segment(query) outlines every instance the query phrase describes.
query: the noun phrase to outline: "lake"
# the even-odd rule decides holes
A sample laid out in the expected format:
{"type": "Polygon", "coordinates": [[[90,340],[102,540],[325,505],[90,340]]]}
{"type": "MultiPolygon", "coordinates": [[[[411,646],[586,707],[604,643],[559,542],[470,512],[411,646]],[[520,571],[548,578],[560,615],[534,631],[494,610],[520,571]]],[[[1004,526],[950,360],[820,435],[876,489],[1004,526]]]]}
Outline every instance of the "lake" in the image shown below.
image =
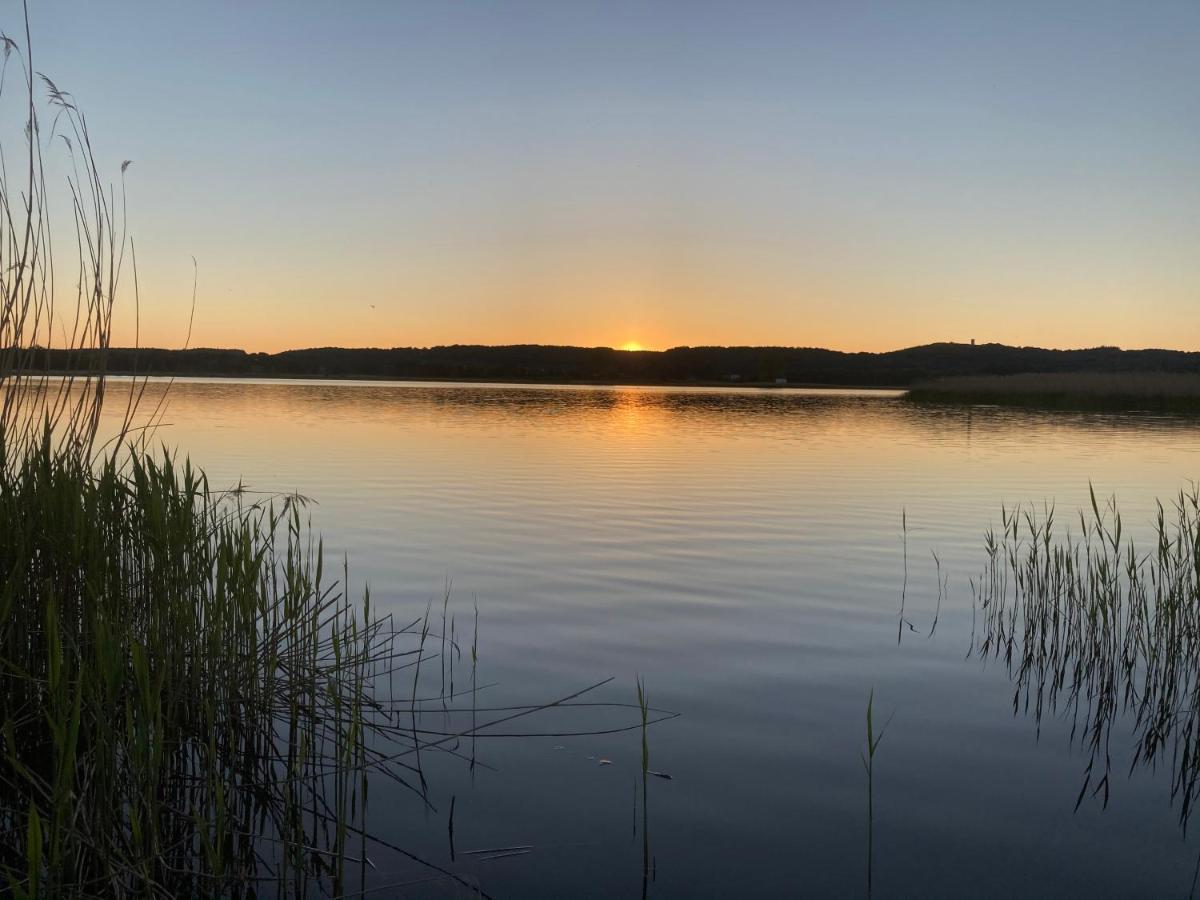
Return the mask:
{"type": "MultiPolygon", "coordinates": [[[[643,678],[651,705],[682,714],[649,729],[650,768],[672,777],[650,779],[645,811],[640,801],[641,734],[481,738],[476,770],[446,754],[427,754],[431,811],[403,790],[372,786],[370,823],[383,837],[439,865],[472,876],[495,897],[859,896],[865,893],[867,846],[866,708],[872,690],[875,727],[889,721],[874,761],[874,897],[1184,897],[1191,889],[1200,843],[1181,828],[1170,766],[1131,768],[1126,728],[1113,729],[1111,796],[1078,798],[1088,757],[1071,738],[1068,715],[1014,712],[1014,687],[1004,663],[972,654],[973,579],[985,566],[984,531],[999,523],[1002,505],[1053,503],[1065,521],[1090,504],[1089,491],[1118,497],[1127,530],[1149,536],[1157,498],[1168,501],[1200,474],[1197,420],[1138,414],[1087,414],[915,405],[890,392],[181,380],[172,385],[165,427],[155,436],[203,466],[213,486],[305,494],[329,561],[348,556],[353,591],[369,583],[373,607],[410,622],[432,601],[440,624],[442,596],[468,646],[478,604],[478,677],[487,706],[548,702],[614,675],[584,700],[636,702],[636,678],[643,678]],[[450,860],[447,811],[454,797],[456,859],[450,860]],[[649,839],[649,870],[643,887],[643,811],[649,839]],[[473,855],[465,851],[510,847],[530,852],[473,855]],[[936,553],[946,582],[939,612],[936,553]]],[[[575,707],[520,719],[514,732],[601,731],[637,720],[637,711],[575,707]]],[[[430,871],[381,850],[372,884],[415,881],[430,871]]],[[[412,896],[468,896],[461,887],[431,881],[404,889],[412,896]]]]}

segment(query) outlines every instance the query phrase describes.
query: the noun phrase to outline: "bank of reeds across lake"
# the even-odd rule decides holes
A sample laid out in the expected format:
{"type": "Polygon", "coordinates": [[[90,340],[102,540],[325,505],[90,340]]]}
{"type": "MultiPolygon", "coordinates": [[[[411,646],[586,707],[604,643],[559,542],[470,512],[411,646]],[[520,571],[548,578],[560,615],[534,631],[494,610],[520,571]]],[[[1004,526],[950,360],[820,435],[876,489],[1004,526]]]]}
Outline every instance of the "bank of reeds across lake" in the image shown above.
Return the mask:
{"type": "Polygon", "coordinates": [[[1192,374],[1157,372],[1061,372],[946,377],[919,384],[910,390],[908,398],[915,401],[1006,405],[1075,410],[1132,410],[1200,412],[1200,373],[1192,374]]]}

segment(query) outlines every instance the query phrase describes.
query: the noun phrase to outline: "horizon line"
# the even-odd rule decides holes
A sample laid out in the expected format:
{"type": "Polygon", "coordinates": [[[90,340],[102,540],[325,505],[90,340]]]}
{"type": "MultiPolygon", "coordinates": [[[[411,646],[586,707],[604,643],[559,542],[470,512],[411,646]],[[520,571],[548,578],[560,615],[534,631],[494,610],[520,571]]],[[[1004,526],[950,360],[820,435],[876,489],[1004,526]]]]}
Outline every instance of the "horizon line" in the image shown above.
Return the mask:
{"type": "MultiPolygon", "coordinates": [[[[191,352],[235,352],[250,355],[275,356],[290,353],[321,351],[380,352],[403,351],[428,351],[457,348],[504,349],[529,348],[568,350],[601,350],[630,355],[654,355],[687,350],[764,350],[815,351],[847,355],[864,355],[879,356],[929,348],[997,348],[1067,353],[1096,351],[1198,353],[1200,349],[1184,349],[1156,346],[1130,347],[1108,344],[1068,347],[1041,346],[1030,344],[1007,344],[1000,342],[933,341],[928,343],[909,345],[887,350],[846,350],[814,345],[760,344],[682,344],[664,348],[650,348],[626,349],[614,346],[525,342],[492,344],[472,342],[462,342],[422,345],[366,346],[315,345],[273,351],[253,350],[237,347],[201,346],[192,347],[140,346],[136,345],[110,346],[107,350],[124,352],[151,351],[180,353],[191,352]]],[[[45,349],[63,352],[63,348],[51,347],[45,349]]]]}

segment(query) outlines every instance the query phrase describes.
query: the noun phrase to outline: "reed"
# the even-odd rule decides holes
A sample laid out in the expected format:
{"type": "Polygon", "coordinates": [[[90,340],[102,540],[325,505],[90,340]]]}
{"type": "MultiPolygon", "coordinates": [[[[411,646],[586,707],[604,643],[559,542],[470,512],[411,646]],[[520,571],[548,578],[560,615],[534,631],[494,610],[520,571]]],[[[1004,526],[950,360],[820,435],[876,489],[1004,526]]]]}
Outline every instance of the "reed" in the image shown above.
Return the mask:
{"type": "MultiPolygon", "coordinates": [[[[112,336],[113,312],[119,297],[126,294],[140,308],[136,274],[136,251],[126,226],[126,173],[131,161],[121,163],[118,185],[104,179],[97,164],[87,121],[72,95],[35,69],[26,7],[23,42],[0,32],[0,108],[16,108],[23,144],[15,153],[0,140],[0,430],[5,436],[8,460],[17,459],[43,441],[43,424],[49,423],[56,446],[85,457],[91,454],[106,393],[104,374],[112,336]],[[47,160],[53,148],[67,173],[64,198],[71,211],[73,259],[56,258],[55,239],[60,229],[52,226],[53,192],[47,178],[47,160]],[[64,378],[50,378],[51,348],[69,372],[64,378]]],[[[118,434],[125,435],[133,427],[145,382],[135,378],[123,403],[124,412],[118,434]]],[[[145,420],[150,426],[163,411],[158,407],[145,420]]],[[[6,128],[0,133],[9,138],[14,130],[6,128]]]]}
{"type": "Polygon", "coordinates": [[[642,848],[643,852],[642,879],[642,898],[648,895],[651,867],[650,846],[648,830],[648,786],[649,764],[649,745],[647,735],[650,708],[642,679],[637,677],[637,699],[640,716],[641,740],[642,821],[642,848]]]}
{"type": "Polygon", "coordinates": [[[867,798],[868,802],[867,831],[866,886],[866,895],[869,899],[873,893],[874,829],[874,760],[885,731],[890,723],[890,718],[877,732],[874,727],[873,706],[873,689],[870,690],[866,710],[866,750],[861,756],[867,778],[867,798]]]}
{"type": "Polygon", "coordinates": [[[1158,372],[1060,372],[1056,373],[1024,373],[1008,375],[978,375],[946,377],[916,385],[909,392],[908,399],[932,402],[975,403],[1066,409],[1200,411],[1200,374],[1158,372]]]}
{"type": "Polygon", "coordinates": [[[0,775],[0,859],[8,889],[17,895],[235,893],[269,870],[285,888],[327,877],[334,888],[345,884],[351,826],[362,826],[366,797],[361,775],[368,766],[372,682],[385,662],[389,630],[326,578],[320,548],[303,530],[298,501],[246,506],[241,496],[213,495],[202,473],[165,455],[157,461],[132,452],[121,467],[112,456],[95,472],[72,453],[54,452],[48,433],[41,447],[0,468],[0,717],[4,722],[0,775]]]}
{"type": "Polygon", "coordinates": [[[1165,766],[1172,772],[1171,797],[1185,829],[1200,793],[1200,487],[1180,492],[1169,506],[1158,505],[1150,546],[1137,546],[1125,528],[1115,498],[1102,503],[1092,491],[1089,511],[1079,510],[1074,527],[1062,531],[1053,507],[1002,509],[1001,526],[986,533],[987,566],[973,583],[978,627],[972,638],[973,649],[985,658],[1002,659],[1014,684],[1013,709],[1033,715],[1039,731],[1043,716],[1060,714],[1071,721],[1071,735],[1088,757],[1076,806],[1090,793],[1107,803],[1112,787],[1114,729],[1128,723],[1133,749],[1128,768],[1165,766]]]}

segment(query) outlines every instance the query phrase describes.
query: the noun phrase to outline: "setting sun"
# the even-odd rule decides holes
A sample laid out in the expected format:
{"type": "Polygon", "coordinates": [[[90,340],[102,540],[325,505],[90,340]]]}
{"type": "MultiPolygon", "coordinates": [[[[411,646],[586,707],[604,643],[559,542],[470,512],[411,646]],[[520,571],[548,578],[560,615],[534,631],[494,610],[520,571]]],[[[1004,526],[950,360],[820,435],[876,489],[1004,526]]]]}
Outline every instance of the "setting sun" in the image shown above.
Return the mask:
{"type": "Polygon", "coordinates": [[[641,351],[647,348],[635,341],[627,341],[619,347],[620,350],[627,351],[641,351]]]}

